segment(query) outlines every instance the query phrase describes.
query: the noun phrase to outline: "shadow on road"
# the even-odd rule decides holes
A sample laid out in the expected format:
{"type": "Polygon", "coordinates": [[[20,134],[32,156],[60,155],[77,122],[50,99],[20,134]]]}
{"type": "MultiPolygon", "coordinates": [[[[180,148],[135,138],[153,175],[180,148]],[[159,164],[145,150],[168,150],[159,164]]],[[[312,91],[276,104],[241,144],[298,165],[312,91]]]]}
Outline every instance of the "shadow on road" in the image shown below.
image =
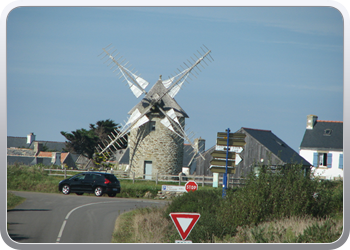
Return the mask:
{"type": "Polygon", "coordinates": [[[51,209],[9,209],[11,210],[7,210],[7,212],[12,212],[23,211],[21,212],[26,211],[51,211],[51,209]]]}
{"type": "Polygon", "coordinates": [[[13,234],[9,233],[9,237],[13,240],[17,242],[21,242],[19,241],[28,239],[30,238],[23,235],[15,234],[13,234]]]}

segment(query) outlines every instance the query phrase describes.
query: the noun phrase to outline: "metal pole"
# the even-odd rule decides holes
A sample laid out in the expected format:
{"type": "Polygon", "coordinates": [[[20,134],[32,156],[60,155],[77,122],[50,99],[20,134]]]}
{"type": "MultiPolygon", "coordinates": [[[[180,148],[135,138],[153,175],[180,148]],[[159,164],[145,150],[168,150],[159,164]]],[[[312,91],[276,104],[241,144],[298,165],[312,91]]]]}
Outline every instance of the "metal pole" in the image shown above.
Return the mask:
{"type": "Polygon", "coordinates": [[[223,185],[222,198],[225,198],[226,196],[227,184],[227,180],[228,164],[228,160],[229,144],[229,136],[230,130],[228,127],[227,132],[227,140],[226,157],[226,163],[225,172],[223,180],[223,185]]]}

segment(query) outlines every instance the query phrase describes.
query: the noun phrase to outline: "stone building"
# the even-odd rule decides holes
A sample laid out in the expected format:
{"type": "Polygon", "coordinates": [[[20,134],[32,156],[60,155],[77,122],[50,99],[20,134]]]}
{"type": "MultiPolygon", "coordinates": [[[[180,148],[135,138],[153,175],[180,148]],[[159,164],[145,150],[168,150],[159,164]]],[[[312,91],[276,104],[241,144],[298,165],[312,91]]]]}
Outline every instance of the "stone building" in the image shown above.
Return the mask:
{"type": "Polygon", "coordinates": [[[136,177],[142,177],[144,174],[146,179],[150,178],[157,173],[165,175],[169,174],[177,174],[182,171],[183,161],[183,157],[184,139],[179,136],[180,132],[168,122],[164,112],[173,112],[174,116],[174,120],[180,124],[183,129],[185,125],[185,118],[189,118],[185,112],[171,96],[167,92],[160,78],[145,96],[129,113],[131,116],[137,109],[142,115],[149,105],[154,106],[145,115],[148,119],[143,125],[132,127],[128,139],[130,171],[135,172],[136,177]],[[161,100],[156,103],[153,101],[161,97],[161,100]]]}

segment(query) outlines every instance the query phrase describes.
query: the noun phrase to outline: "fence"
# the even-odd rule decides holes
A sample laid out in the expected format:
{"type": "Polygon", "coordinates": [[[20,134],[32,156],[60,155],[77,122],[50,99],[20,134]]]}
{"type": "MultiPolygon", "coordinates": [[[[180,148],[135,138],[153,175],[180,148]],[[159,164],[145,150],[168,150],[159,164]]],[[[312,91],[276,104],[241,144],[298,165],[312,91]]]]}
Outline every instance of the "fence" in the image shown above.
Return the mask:
{"type": "MultiPolygon", "coordinates": [[[[178,175],[165,175],[156,173],[155,175],[148,175],[144,174],[141,178],[135,178],[135,172],[131,172],[129,173],[124,171],[116,170],[100,170],[97,172],[105,172],[113,174],[120,180],[132,180],[135,184],[135,180],[140,181],[155,181],[157,185],[159,182],[169,182],[176,183],[179,185],[185,184],[188,181],[192,180],[203,187],[206,185],[211,187],[213,183],[213,176],[208,176],[188,175],[184,175],[181,173],[178,175]]],[[[78,170],[56,169],[44,169],[44,171],[48,171],[50,176],[63,176],[65,179],[76,174],[84,172],[90,172],[87,170],[78,170]],[[60,171],[62,173],[56,173],[60,171]]],[[[244,178],[234,178],[230,175],[228,175],[228,187],[240,186],[244,185],[244,178]]],[[[219,181],[218,186],[222,185],[223,181],[223,177],[219,177],[219,181]]]]}

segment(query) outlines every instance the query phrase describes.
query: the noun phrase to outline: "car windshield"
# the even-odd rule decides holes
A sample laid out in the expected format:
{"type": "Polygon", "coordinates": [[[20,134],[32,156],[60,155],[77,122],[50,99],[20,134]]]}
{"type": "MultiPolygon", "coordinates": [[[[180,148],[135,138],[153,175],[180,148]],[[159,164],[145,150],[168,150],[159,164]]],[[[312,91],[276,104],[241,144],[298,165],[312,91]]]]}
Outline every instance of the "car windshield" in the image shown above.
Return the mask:
{"type": "Polygon", "coordinates": [[[78,179],[82,180],[83,178],[84,180],[85,176],[84,174],[78,174],[76,175],[71,177],[69,180],[78,179]]]}

